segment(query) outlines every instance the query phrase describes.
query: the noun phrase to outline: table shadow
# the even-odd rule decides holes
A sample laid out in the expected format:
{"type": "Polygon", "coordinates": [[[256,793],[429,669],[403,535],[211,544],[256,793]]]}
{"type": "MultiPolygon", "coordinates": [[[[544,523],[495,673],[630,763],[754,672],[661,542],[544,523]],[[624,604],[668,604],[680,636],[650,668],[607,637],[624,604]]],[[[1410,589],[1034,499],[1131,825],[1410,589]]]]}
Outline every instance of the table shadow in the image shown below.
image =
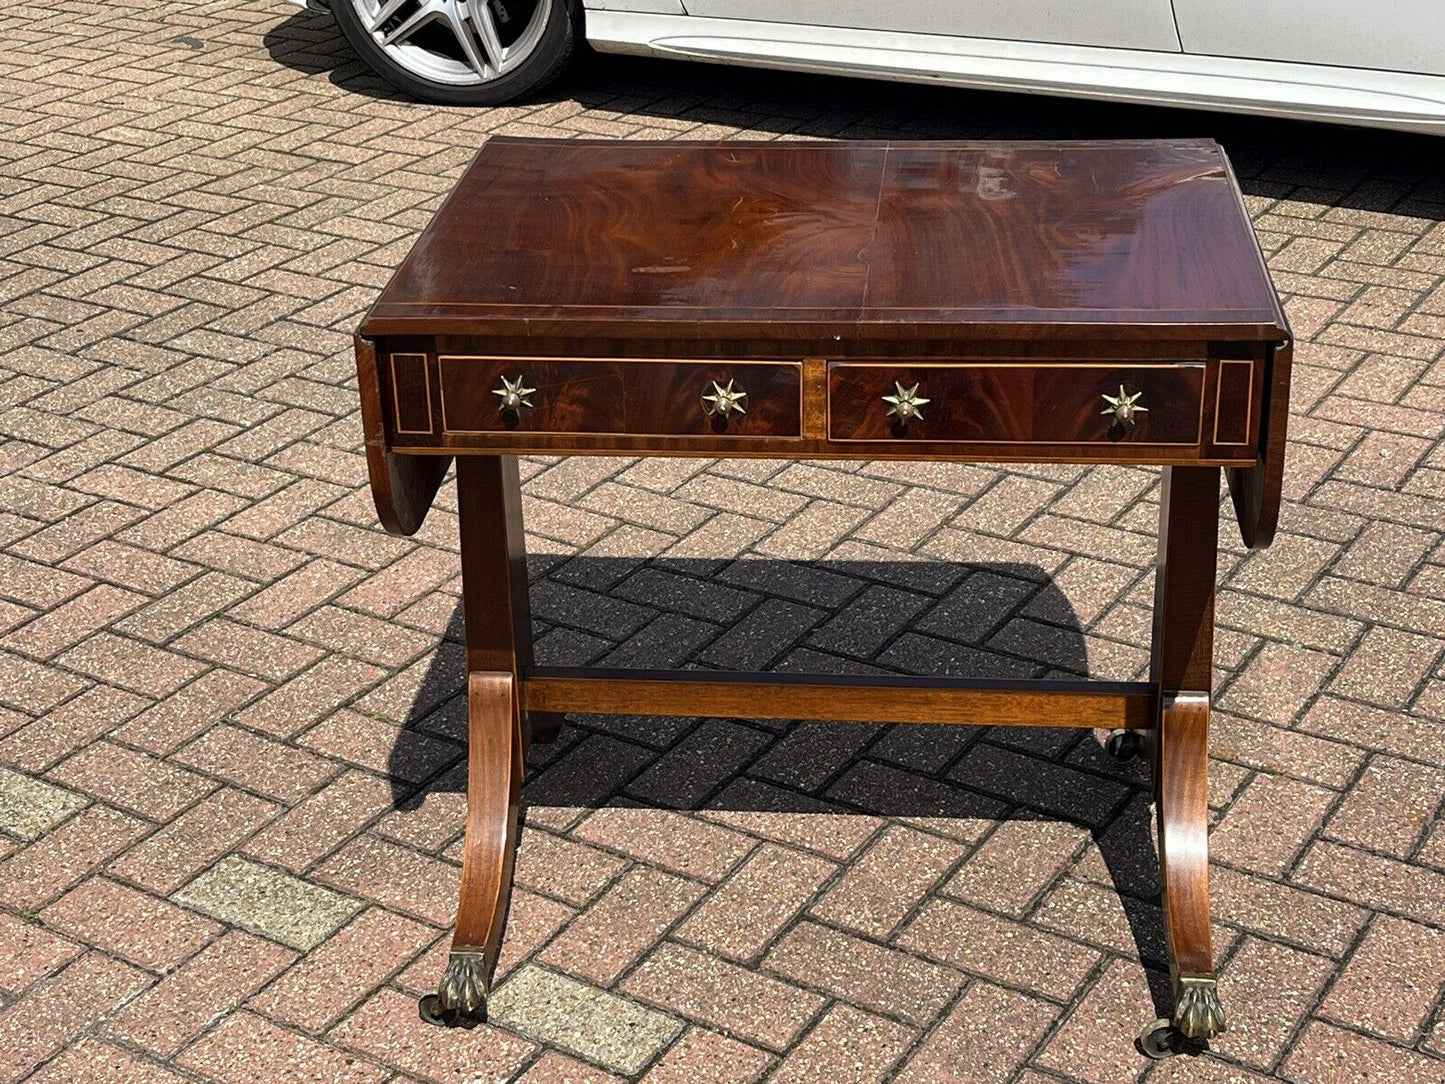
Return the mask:
{"type": "MultiPolygon", "coordinates": [[[[1083,859],[1082,877],[1116,891],[1161,1016],[1172,1008],[1146,767],[1140,761],[1119,764],[1104,752],[1096,732],[1064,728],[966,727],[583,715],[569,717],[557,743],[532,747],[523,797],[523,818],[543,811],[628,806],[715,814],[835,814],[884,818],[947,834],[949,820],[1012,821],[1057,821],[1080,827],[1078,846],[1097,850],[1083,859]]],[[[1034,565],[1009,563],[635,559],[543,554],[531,559],[534,621],[539,664],[744,669],[834,673],[882,672],[1023,678],[1088,675],[1088,646],[1076,612],[1046,570],[1034,565]]],[[[389,762],[395,807],[414,810],[431,794],[465,791],[465,668],[459,607],[396,740],[389,762]]],[[[1032,900],[1037,906],[1076,863],[1071,859],[1032,900]]],[[[1138,680],[1132,672],[1105,676],[1138,680]]]]}

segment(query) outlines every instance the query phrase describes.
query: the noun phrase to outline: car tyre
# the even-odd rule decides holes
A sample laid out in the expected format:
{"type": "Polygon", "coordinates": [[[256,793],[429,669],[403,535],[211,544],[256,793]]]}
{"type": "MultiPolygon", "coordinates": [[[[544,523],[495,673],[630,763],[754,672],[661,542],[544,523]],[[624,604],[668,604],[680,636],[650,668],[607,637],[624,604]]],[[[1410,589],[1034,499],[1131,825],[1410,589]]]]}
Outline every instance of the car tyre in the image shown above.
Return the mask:
{"type": "MultiPolygon", "coordinates": [[[[446,105],[500,105],[533,95],[562,76],[582,39],[581,0],[539,0],[532,11],[540,25],[527,27],[526,54],[512,58],[505,70],[480,75],[464,70],[437,72],[449,61],[448,51],[464,57],[457,35],[445,20],[436,20],[430,29],[432,41],[442,43],[442,49],[429,50],[412,45],[405,49],[385,46],[367,25],[367,17],[393,6],[400,13],[394,17],[399,23],[422,7],[424,0],[403,0],[399,7],[394,0],[331,0],[330,6],[344,36],[363,60],[384,79],[411,98],[446,105]],[[445,33],[457,46],[449,50],[445,33]]],[[[445,0],[451,10],[471,10],[472,5],[484,4],[491,10],[498,10],[506,0],[445,0]]],[[[482,55],[490,56],[482,46],[482,55]]]]}

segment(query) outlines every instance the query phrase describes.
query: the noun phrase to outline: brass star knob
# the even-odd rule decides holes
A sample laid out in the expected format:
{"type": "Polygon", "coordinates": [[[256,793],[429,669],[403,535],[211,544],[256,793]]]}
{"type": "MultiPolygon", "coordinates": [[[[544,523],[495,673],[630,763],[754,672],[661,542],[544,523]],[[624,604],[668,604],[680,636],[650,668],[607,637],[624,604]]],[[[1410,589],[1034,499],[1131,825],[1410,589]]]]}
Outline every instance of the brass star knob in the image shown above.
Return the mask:
{"type": "Polygon", "coordinates": [[[714,380],[710,382],[710,390],[701,397],[706,414],[726,420],[734,414],[741,415],[746,413],[747,393],[743,387],[730,378],[725,386],[714,380]]]}
{"type": "Polygon", "coordinates": [[[893,394],[881,396],[882,401],[889,404],[886,415],[897,419],[900,424],[906,424],[912,419],[923,420],[921,407],[932,401],[918,395],[920,385],[916,383],[910,388],[905,389],[900,382],[895,382],[895,390],[893,394]]]}
{"type": "Polygon", "coordinates": [[[1112,415],[1114,425],[1120,426],[1126,433],[1133,430],[1137,422],[1137,414],[1148,412],[1148,408],[1143,405],[1143,391],[1128,393],[1121,383],[1118,397],[1104,394],[1100,397],[1109,405],[1100,414],[1107,416],[1112,415]]]}
{"type": "Polygon", "coordinates": [[[522,408],[531,409],[534,405],[528,397],[535,393],[536,389],[524,386],[524,375],[519,375],[513,382],[502,374],[500,387],[492,389],[492,393],[500,398],[499,409],[504,412],[520,412],[522,408]]]}

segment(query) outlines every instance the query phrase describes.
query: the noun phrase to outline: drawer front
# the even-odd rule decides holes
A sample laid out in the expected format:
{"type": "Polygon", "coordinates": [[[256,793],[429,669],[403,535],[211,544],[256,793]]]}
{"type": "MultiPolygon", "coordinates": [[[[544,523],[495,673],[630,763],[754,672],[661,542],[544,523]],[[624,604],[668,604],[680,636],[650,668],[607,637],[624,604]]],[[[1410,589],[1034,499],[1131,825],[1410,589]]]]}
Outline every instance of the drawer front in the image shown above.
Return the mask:
{"type": "Polygon", "coordinates": [[[1111,444],[1193,446],[1200,444],[1205,363],[1034,363],[976,362],[914,364],[866,361],[832,363],[828,372],[828,434],[833,441],[883,441],[916,440],[951,443],[1082,445],[1111,444]],[[1132,425],[1117,419],[1113,400],[1132,405],[1132,425]],[[919,404],[903,422],[892,399],[911,400],[919,404]]]}
{"type": "Polygon", "coordinates": [[[442,434],[533,433],[697,437],[797,437],[801,431],[801,363],[775,362],[494,357],[442,354],[438,358],[442,434]]]}

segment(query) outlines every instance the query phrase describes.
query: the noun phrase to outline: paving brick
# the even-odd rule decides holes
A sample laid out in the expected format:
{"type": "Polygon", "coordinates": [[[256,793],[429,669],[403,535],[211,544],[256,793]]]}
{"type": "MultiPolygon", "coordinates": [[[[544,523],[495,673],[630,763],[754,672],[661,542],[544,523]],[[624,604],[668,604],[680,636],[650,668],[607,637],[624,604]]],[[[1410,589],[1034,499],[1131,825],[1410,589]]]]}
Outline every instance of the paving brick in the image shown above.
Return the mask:
{"type": "Polygon", "coordinates": [[[413,959],[437,935],[434,929],[379,908],[370,908],[343,927],[249,1003],[251,1007],[269,1017],[318,1033],[336,1021],[366,993],[413,959]]]}
{"type": "Polygon", "coordinates": [[[239,620],[267,629],[281,629],[325,602],[361,578],[359,571],[329,560],[317,559],[288,574],[231,609],[230,614],[239,620]]]}
{"type": "Polygon", "coordinates": [[[1285,726],[1297,716],[1339,661],[1327,653],[1281,644],[1266,644],[1218,700],[1221,708],[1285,726]]]}
{"type": "Polygon", "coordinates": [[[209,621],[178,638],[173,644],[178,650],[219,665],[229,666],[267,681],[278,682],[286,679],[322,657],[322,651],[293,639],[229,621],[218,619],[209,621]]]}
{"type": "Polygon", "coordinates": [[[972,983],[952,1011],[930,1034],[894,1078],[900,1084],[950,1084],[955,1081],[971,1084],[1000,1084],[1009,1081],[1053,1021],[1056,1009],[1019,993],[982,982],[972,983]]]}
{"type": "Polygon", "coordinates": [[[1235,801],[1211,834],[1211,856],[1222,862],[1258,872],[1281,875],[1291,866],[1305,843],[1310,839],[1335,796],[1331,791],[1294,780],[1262,774],[1256,776],[1235,801]]]}
{"type": "Polygon", "coordinates": [[[549,1051],[530,1068],[519,1080],[519,1084],[618,1084],[624,1079],[557,1052],[549,1051]]]}
{"type": "Polygon", "coordinates": [[[1150,994],[1148,981],[1138,966],[1116,960],[1111,962],[1082,999],[1075,1005],[1034,1061],[1038,1066],[1093,1084],[1109,1084],[1134,1077],[1140,1069],[1141,1058],[1132,1042],[1142,1026],[1157,1016],[1150,994]]]}
{"type": "Polygon", "coordinates": [[[954,970],[894,949],[886,948],[812,921],[796,924],[768,953],[763,965],[781,975],[829,992],[834,996],[917,1025],[925,1024],[937,1015],[963,983],[964,977],[954,970]]]}
{"type": "Polygon", "coordinates": [[[801,911],[836,870],[835,864],[811,855],[767,843],[753,852],[738,870],[686,918],[675,931],[677,938],[723,956],[744,961],[757,958],[777,934],[801,911]]]}
{"type": "Polygon", "coordinates": [[[856,853],[882,826],[881,818],[857,814],[815,798],[801,796],[755,779],[738,779],[709,803],[713,808],[703,815],[706,819],[755,835],[804,848],[831,858],[844,859],[856,853]]]}
{"type": "Polygon", "coordinates": [[[170,694],[200,673],[205,667],[200,663],[169,650],[158,649],[134,640],[105,633],[98,633],[60,655],[57,660],[62,665],[95,679],[150,697],[157,698],[170,694]]]}
{"type": "Polygon", "coordinates": [[[1347,785],[1364,759],[1363,751],[1343,743],[1316,738],[1309,734],[1242,718],[1225,711],[1212,712],[1211,755],[1240,764],[1278,774],[1287,774],[1338,789],[1347,785]]]}
{"type": "Polygon", "coordinates": [[[283,802],[294,802],[317,790],[326,782],[340,773],[341,768],[333,762],[234,726],[222,725],[210,729],[173,755],[172,760],[283,802]]]}
{"type": "Polygon", "coordinates": [[[694,1081],[707,1080],[716,1084],[754,1084],[774,1061],[766,1052],[710,1030],[693,1026],[683,1035],[642,1079],[648,1084],[690,1084],[694,1081]]]}
{"type": "Polygon", "coordinates": [[[237,856],[227,856],[174,894],[172,898],[195,910],[301,950],[311,950],[362,908],[361,903],[334,891],[237,856]]]}
{"type": "Polygon", "coordinates": [[[1029,989],[1060,1000],[1067,1000],[1099,960],[1095,951],[1024,925],[947,901],[930,901],[896,940],[900,946],[1001,982],[1029,989]]]}
{"type": "Polygon", "coordinates": [[[647,1002],[775,1050],[785,1048],[823,1007],[823,998],[793,985],[677,945],[664,944],[647,957],[621,984],[621,990],[647,1002]]]}
{"type": "Polygon", "coordinates": [[[178,588],[164,593],[157,599],[116,624],[117,629],[154,645],[165,644],[177,636],[218,614],[253,590],[253,585],[241,578],[210,570],[178,588]]]}
{"type": "Polygon", "coordinates": [[[75,958],[83,951],[82,947],[34,923],[24,921],[11,915],[0,913],[0,987],[12,994],[18,995],[34,982],[44,978],[75,958]]]}
{"type": "Polygon", "coordinates": [[[347,1055],[329,1046],[285,1030],[251,1013],[242,1011],[229,1016],[216,1028],[187,1049],[177,1060],[177,1064],[228,1084],[290,1076],[334,1081],[338,1084],[363,1084],[382,1081],[388,1074],[386,1069],[371,1061],[347,1055]]]}
{"type": "Polygon", "coordinates": [[[1441,649],[1439,641],[1433,638],[1403,631],[1378,627],[1371,630],[1328,685],[1332,692],[1385,707],[1400,708],[1412,701],[1416,689],[1432,669],[1441,649]]]}
{"type": "Polygon", "coordinates": [[[999,825],[948,881],[945,889],[948,894],[990,910],[1020,916],[1027,912],[1036,898],[1070,862],[1088,835],[1086,830],[1063,822],[1047,821],[1010,821],[999,825]]]}
{"type": "Polygon", "coordinates": [[[147,706],[150,702],[143,698],[102,686],[94,686],[62,704],[25,726],[19,727],[0,741],[0,759],[28,772],[39,772],[106,733],[147,706]]]}
{"type": "Polygon", "coordinates": [[[1108,949],[1126,958],[1141,959],[1150,964],[1166,964],[1165,934],[1161,909],[1157,903],[1123,895],[1112,887],[1069,878],[1061,882],[1036,908],[1030,920],[1033,925],[1108,949]]]}
{"type": "Polygon", "coordinates": [[[903,771],[865,760],[852,766],[827,792],[830,797],[868,813],[898,819],[917,827],[935,831],[966,842],[974,842],[986,832],[990,819],[999,818],[1008,807],[1003,802],[926,775],[903,771]]]}
{"type": "Polygon", "coordinates": [[[1360,778],[1336,808],[1326,825],[1326,832],[1334,838],[1402,858],[1409,857],[1435,817],[1440,794],[1445,792],[1445,770],[1385,756],[1372,757],[1360,778]]]}
{"type": "Polygon", "coordinates": [[[146,596],[105,584],[100,584],[6,635],[0,642],[20,652],[42,659],[49,658],[78,643],[143,603],[146,596]]]}
{"type": "Polygon", "coordinates": [[[964,848],[956,843],[896,825],[885,830],[809,910],[816,918],[885,941],[954,864],[964,855],[964,848]]]}
{"type": "Polygon", "coordinates": [[[1445,765],[1445,734],[1436,723],[1408,718],[1397,712],[1374,708],[1323,695],[1296,725],[1300,730],[1370,749],[1426,761],[1436,765],[1445,765]]]}
{"type": "MultiPolygon", "coordinates": [[[[552,806],[573,809],[601,804],[635,778],[654,757],[651,750],[604,735],[593,734],[584,738],[569,750],[568,755],[527,781],[526,800],[543,817],[542,807],[552,806]]],[[[653,788],[664,788],[670,783],[685,790],[696,790],[697,784],[688,785],[686,776],[678,781],[677,776],[691,769],[697,779],[710,781],[710,770],[680,756],[671,771],[664,770],[653,782],[653,788]]],[[[705,733],[697,744],[711,745],[705,733]]],[[[725,741],[731,731],[720,736],[725,741]]]]}
{"type": "Polygon", "coordinates": [[[717,825],[673,811],[612,806],[595,811],[572,833],[575,839],[621,851],[633,858],[689,876],[712,882],[718,881],[755,846],[753,840],[717,825]]]}
{"type": "Polygon", "coordinates": [[[0,1079],[8,1083],[16,1081],[66,1045],[80,1033],[146,987],[150,978],[132,966],[96,953],[87,953],[52,977],[32,986],[25,996],[0,1010],[0,1079]]]}
{"type": "Polygon", "coordinates": [[[166,820],[214,789],[214,783],[195,773],[112,742],[102,740],[69,758],[49,773],[52,779],[96,796],[123,808],[158,821],[166,820]]]}
{"type": "Polygon", "coordinates": [[[27,1080],[32,1084],[69,1084],[74,1081],[84,1081],[88,1084],[179,1084],[185,1079],[178,1074],[117,1047],[91,1038],[81,1038],[75,1045],[63,1050],[27,1080]]]}
{"type": "Polygon", "coordinates": [[[214,941],[112,1017],[106,1025],[107,1033],[142,1047],[157,1056],[167,1057],[285,969],[295,958],[295,954],[266,940],[233,930],[214,941]]]}
{"type": "Polygon", "coordinates": [[[1428,1020],[1445,977],[1445,936],[1439,929],[1387,916],[1376,917],[1318,1010],[1324,1017],[1409,1045],[1428,1020]]]}
{"type": "Polygon", "coordinates": [[[423,1080],[445,1084],[460,1079],[509,1080],[536,1048],[532,1044],[490,1024],[469,1031],[438,1028],[420,1021],[413,1001],[401,994],[383,987],[329,1034],[329,1038],[342,1047],[375,1058],[423,1080]]]}
{"type": "Polygon", "coordinates": [[[1438,921],[1438,900],[1445,897],[1445,874],[1326,841],[1317,841],[1306,853],[1292,879],[1298,884],[1382,911],[1391,911],[1427,922],[1438,921]]]}
{"type": "Polygon", "coordinates": [[[151,826],[146,822],[105,806],[92,805],[43,838],[5,859],[0,868],[0,899],[16,908],[31,911],[58,895],[146,832],[151,826]]]}
{"type": "Polygon", "coordinates": [[[281,807],[231,787],[221,787],[109,864],[108,870],[112,875],[162,894],[169,893],[229,852],[233,847],[278,814],[281,807]]]}
{"type": "Polygon", "coordinates": [[[1310,1024],[1281,1068],[1287,1079],[1306,1081],[1328,1081],[1332,1084],[1364,1084],[1387,1080],[1394,1084],[1432,1084],[1440,1079],[1442,1064],[1440,1060],[1327,1024],[1316,1022],[1310,1024]]]}
{"type": "Polygon", "coordinates": [[[635,867],[622,877],[548,945],[539,958],[543,962],[603,986],[608,985],[657,942],[703,893],[701,885],[648,867],[635,867]]]}
{"type": "Polygon", "coordinates": [[[1220,974],[1219,993],[1227,1014],[1234,1009],[1227,1032],[1211,1041],[1211,1046],[1226,1055],[1262,1069],[1269,1069],[1286,1049],[1298,1025],[1315,1003],[1323,983],[1334,967],[1328,959],[1247,937],[1220,974]]]}
{"type": "Polygon", "coordinates": [[[90,878],[39,913],[45,924],[151,970],[168,970],[206,944],[220,931],[216,924],[155,897],[102,878],[90,878]]]}
{"type": "Polygon", "coordinates": [[[38,839],[67,818],[88,804],[84,795],[25,775],[0,766],[0,829],[24,840],[38,839]]]}
{"type": "Polygon", "coordinates": [[[597,896],[628,864],[624,859],[602,850],[540,830],[524,830],[520,840],[515,869],[515,883],[563,900],[575,906],[581,906],[597,896]]]}
{"type": "Polygon", "coordinates": [[[364,833],[318,866],[313,875],[318,880],[440,926],[448,925],[455,912],[461,870],[450,863],[397,846],[364,833]]]}
{"type": "Polygon", "coordinates": [[[367,773],[354,770],[345,772],[317,792],[299,802],[246,843],[245,852],[257,858],[297,872],[305,871],[392,805],[392,791],[385,781],[367,773]]]}
{"type": "Polygon", "coordinates": [[[541,967],[529,966],[514,973],[488,1000],[488,1019],[542,1041],[566,1049],[621,1073],[636,1074],[678,1035],[683,1025],[674,1018],[617,995],[541,967]]]}
{"type": "Polygon", "coordinates": [[[771,742],[763,753],[748,766],[747,773],[753,780],[764,779],[791,788],[816,791],[843,770],[878,733],[878,728],[867,724],[842,726],[826,721],[803,721],[794,725],[780,738],[771,742]]]}
{"type": "Polygon", "coordinates": [[[227,717],[230,712],[266,687],[260,681],[225,669],[215,669],[207,672],[193,682],[144,711],[114,732],[117,738],[157,754],[169,754],[215,723],[227,717]]]}
{"type": "Polygon", "coordinates": [[[797,1044],[771,1077],[771,1081],[798,1084],[805,1082],[851,1082],[858,1084],[882,1080],[910,1045],[915,1036],[912,1029],[846,1005],[834,1005],[801,1042],[797,1044]]]}

